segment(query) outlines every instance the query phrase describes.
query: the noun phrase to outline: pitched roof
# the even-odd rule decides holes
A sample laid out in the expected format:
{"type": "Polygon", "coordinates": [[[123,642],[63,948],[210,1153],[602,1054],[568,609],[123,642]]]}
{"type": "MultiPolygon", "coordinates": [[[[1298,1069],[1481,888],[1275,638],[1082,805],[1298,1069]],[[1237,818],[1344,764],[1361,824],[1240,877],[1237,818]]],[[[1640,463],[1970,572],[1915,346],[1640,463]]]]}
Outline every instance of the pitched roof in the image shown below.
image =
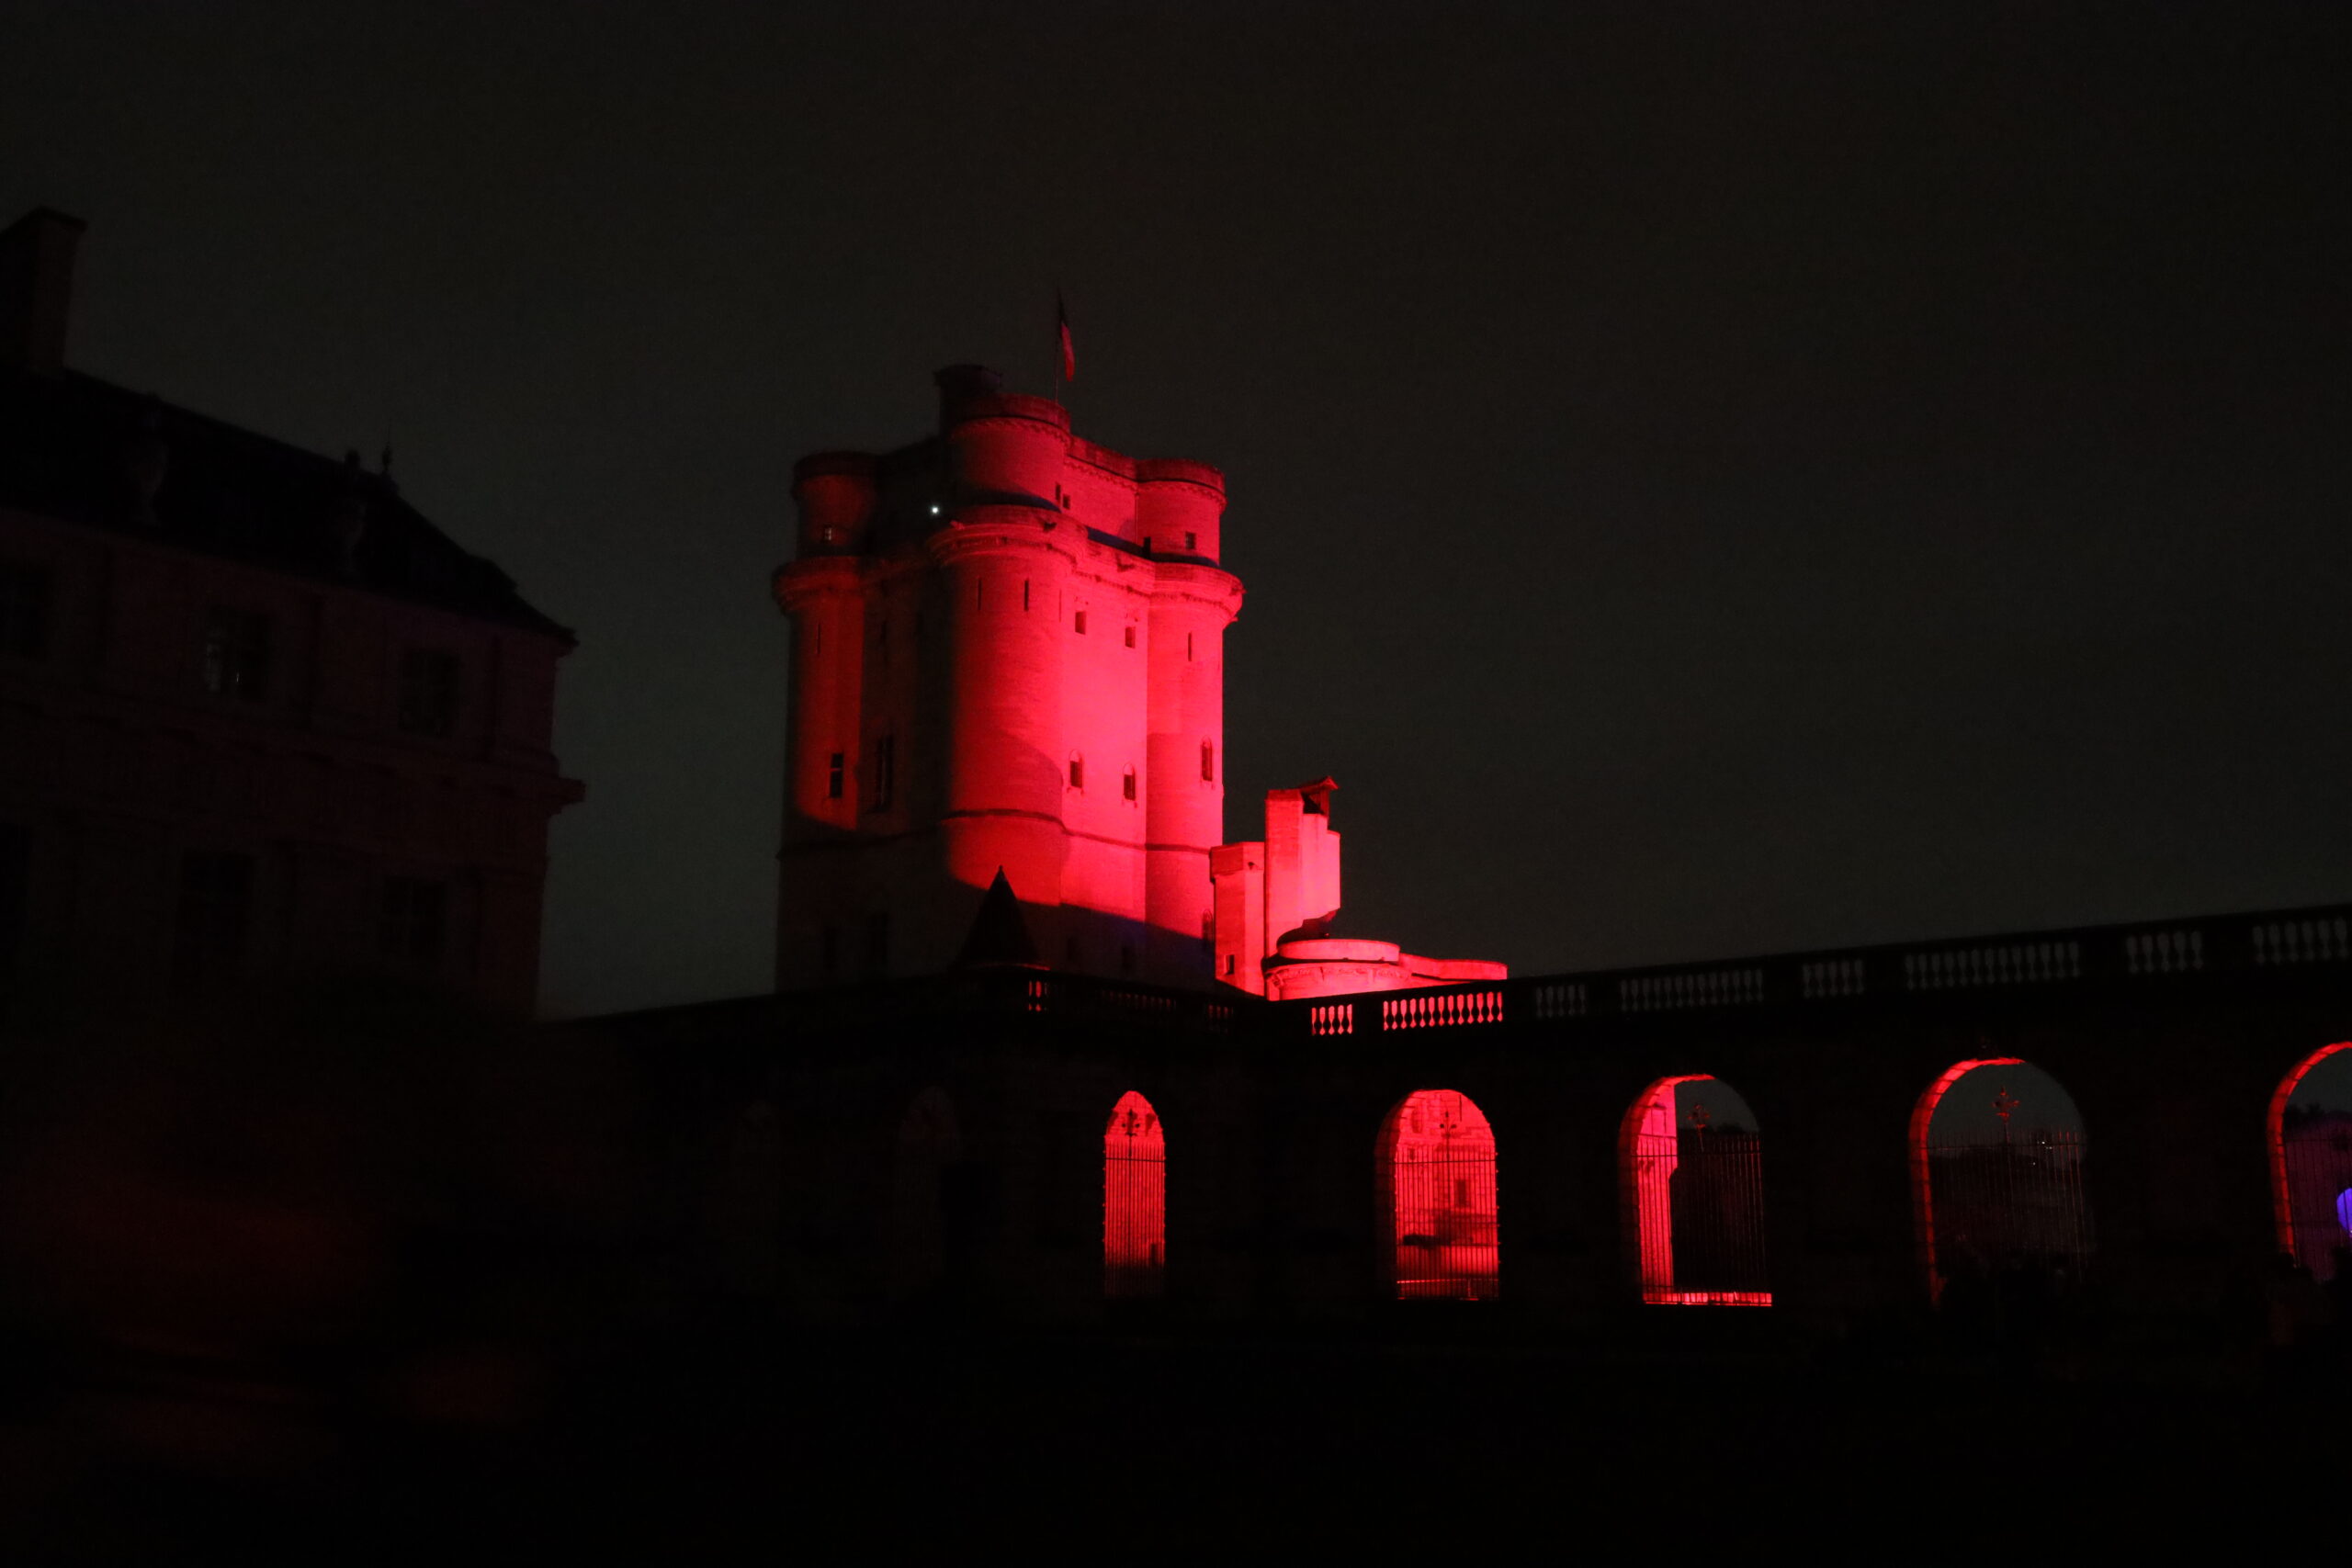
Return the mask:
{"type": "Polygon", "coordinates": [[[361,471],[355,459],[335,460],[73,371],[41,374],[0,369],[0,506],[133,535],[266,568],[355,586],[461,615],[492,620],[571,640],[571,632],[528,604],[498,566],[462,548],[404,501],[388,478],[361,471]],[[335,519],[349,516],[354,502],[364,507],[367,525],[346,565],[335,519]]]}

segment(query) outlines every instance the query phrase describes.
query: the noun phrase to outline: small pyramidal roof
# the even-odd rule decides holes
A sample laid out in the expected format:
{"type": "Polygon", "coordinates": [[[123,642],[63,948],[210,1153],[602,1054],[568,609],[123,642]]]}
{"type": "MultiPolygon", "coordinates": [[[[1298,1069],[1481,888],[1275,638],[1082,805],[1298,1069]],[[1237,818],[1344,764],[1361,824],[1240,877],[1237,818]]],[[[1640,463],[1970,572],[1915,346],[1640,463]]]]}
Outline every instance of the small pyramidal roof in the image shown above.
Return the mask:
{"type": "Polygon", "coordinates": [[[956,964],[958,969],[993,965],[1044,967],[1004,868],[1000,866],[985,895],[956,964]]]}

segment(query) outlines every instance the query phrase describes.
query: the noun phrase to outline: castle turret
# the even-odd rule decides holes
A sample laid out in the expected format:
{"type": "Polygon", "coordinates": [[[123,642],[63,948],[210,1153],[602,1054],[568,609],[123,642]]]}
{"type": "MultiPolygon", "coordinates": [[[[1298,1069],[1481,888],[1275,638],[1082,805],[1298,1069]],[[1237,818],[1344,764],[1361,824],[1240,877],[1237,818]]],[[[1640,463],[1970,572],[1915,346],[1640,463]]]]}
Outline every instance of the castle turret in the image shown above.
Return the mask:
{"type": "Polygon", "coordinates": [[[939,372],[939,435],[879,457],[828,452],[796,469],[799,558],[777,573],[777,600],[795,620],[786,814],[780,874],[778,984],[795,986],[946,968],[1001,870],[1046,963],[1060,967],[1179,982],[1207,977],[1211,853],[1222,834],[1222,635],[1240,606],[1240,584],[1216,566],[1224,482],[1214,468],[1176,460],[1142,463],[1074,438],[1059,404],[1006,390],[993,371],[961,366],[939,372]]]}
{"type": "Polygon", "coordinates": [[[1264,840],[1220,845],[1213,853],[1216,976],[1223,983],[1278,1000],[1507,978],[1508,966],[1493,961],[1434,959],[1407,953],[1397,944],[1374,939],[1334,936],[1329,930],[1340,908],[1340,835],[1329,827],[1334,781],[1328,777],[1294,788],[1271,791],[1266,798],[1264,840]]]}

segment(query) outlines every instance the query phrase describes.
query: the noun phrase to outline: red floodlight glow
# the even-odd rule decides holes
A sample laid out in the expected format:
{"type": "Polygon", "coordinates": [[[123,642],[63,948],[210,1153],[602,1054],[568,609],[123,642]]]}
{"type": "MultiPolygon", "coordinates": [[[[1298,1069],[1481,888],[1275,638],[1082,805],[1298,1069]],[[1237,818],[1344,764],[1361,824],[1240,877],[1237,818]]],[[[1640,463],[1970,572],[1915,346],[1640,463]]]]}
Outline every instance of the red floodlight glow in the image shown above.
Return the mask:
{"type": "Polygon", "coordinates": [[[1104,1221],[1103,1251],[1106,1295],[1114,1298],[1154,1298],[1163,1293],[1165,1276],[1165,1134],[1151,1104],[1140,1092],[1128,1091],[1115,1104],[1104,1133],[1104,1221]]]}
{"type": "MultiPolygon", "coordinates": [[[[1674,1177],[1681,1159],[1676,1089],[1683,1084],[1720,1081],[1702,1073],[1660,1077],[1638,1096],[1621,1124],[1620,1151],[1621,1184],[1628,1235],[1633,1245],[1634,1269],[1645,1304],[1767,1306],[1773,1301],[1769,1289],[1686,1289],[1678,1284],[1674,1236],[1674,1177]]],[[[1751,1238],[1760,1251],[1761,1234],[1751,1238]]]]}
{"type": "Polygon", "coordinates": [[[1495,1138],[1486,1116],[1467,1096],[1448,1089],[1424,1089],[1407,1096],[1392,1111],[1382,1127],[1376,1159],[1379,1191],[1386,1213],[1393,1285],[1398,1298],[1492,1299],[1498,1293],[1498,1242],[1495,1138]]]}
{"type": "Polygon", "coordinates": [[[1962,1077],[1978,1068],[2025,1065],[2020,1057],[1973,1058],[1954,1064],[1928,1087],[1917,1103],[1910,1122],[1908,1140],[1913,1185],[1916,1225],[1920,1261],[1931,1300],[1940,1297],[1943,1280],[1938,1266],[1935,1237],[1929,1133],[1935,1112],[1945,1094],[1962,1077]]]}
{"type": "Polygon", "coordinates": [[[2352,1042],[2341,1042],[2323,1046],[2304,1058],[2280,1081],[2268,1104],[2266,1118],[2266,1133],[2278,1250],[2312,1266],[2317,1260],[2301,1258],[2298,1248],[2284,1140],[2284,1116],[2297,1089],[2312,1070],[2328,1057],[2352,1048],[2352,1042]]]}

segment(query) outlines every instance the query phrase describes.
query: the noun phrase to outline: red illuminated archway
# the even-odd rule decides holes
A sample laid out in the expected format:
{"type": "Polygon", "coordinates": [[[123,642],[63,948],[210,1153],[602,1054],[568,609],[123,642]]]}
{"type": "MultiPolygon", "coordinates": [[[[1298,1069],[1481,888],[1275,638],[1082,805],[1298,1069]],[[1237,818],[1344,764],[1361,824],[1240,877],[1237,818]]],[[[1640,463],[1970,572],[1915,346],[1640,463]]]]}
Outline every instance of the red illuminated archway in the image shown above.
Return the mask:
{"type": "Polygon", "coordinates": [[[1163,1294],[1165,1276],[1165,1149],[1163,1130],[1153,1106],[1139,1092],[1128,1091],[1114,1106],[1104,1133],[1104,1220],[1103,1248],[1106,1295],[1114,1298],[1151,1298],[1163,1294]]]}
{"type": "Polygon", "coordinates": [[[1498,1293],[1498,1245],[1495,1139],[1486,1116],[1467,1096],[1448,1089],[1424,1089],[1407,1096],[1385,1118],[1377,1145],[1376,1172],[1391,1279],[1398,1298],[1492,1299],[1498,1293]]]}
{"type": "Polygon", "coordinates": [[[2266,1131],[2278,1247],[2322,1280],[2333,1277],[2335,1247],[2352,1228],[2342,1211],[2340,1195],[2352,1188],[2352,1153],[2342,1146],[2348,1141],[2342,1135],[2289,1139],[2286,1117],[2298,1089],[2321,1063],[2352,1049],[2352,1042],[2341,1042],[2321,1047],[2301,1061],[2278,1084],[2267,1108],[2266,1131]]]}
{"type": "Polygon", "coordinates": [[[2090,1250],[2089,1213],[2081,1174],[2086,1144],[2071,1096],[2019,1057],[1966,1059],[1951,1066],[1924,1091],[1911,1114],[1908,1145],[1920,1263],[1931,1299],[1940,1299],[1949,1277],[1944,1247],[1954,1239],[1964,1245],[1970,1268],[2061,1267],[2078,1273],[2090,1250]],[[2018,1068],[2047,1082],[2061,1102],[2055,1122],[2013,1136],[2008,1117],[2018,1102],[2000,1085],[1988,1103],[1999,1122],[1998,1138],[1967,1134],[1943,1136],[1937,1129],[1938,1113],[1957,1084],[1982,1069],[2018,1068]]]}
{"type": "Polygon", "coordinates": [[[1682,1075],[1658,1079],[1638,1097],[1621,1126],[1620,1163],[1634,1264],[1644,1302],[1654,1304],[1770,1305],[1767,1281],[1760,1146],[1756,1129],[1723,1118],[1684,1086],[1715,1085],[1717,1100],[1728,1100],[1737,1117],[1747,1110],[1734,1091],[1709,1075],[1682,1075]]]}

